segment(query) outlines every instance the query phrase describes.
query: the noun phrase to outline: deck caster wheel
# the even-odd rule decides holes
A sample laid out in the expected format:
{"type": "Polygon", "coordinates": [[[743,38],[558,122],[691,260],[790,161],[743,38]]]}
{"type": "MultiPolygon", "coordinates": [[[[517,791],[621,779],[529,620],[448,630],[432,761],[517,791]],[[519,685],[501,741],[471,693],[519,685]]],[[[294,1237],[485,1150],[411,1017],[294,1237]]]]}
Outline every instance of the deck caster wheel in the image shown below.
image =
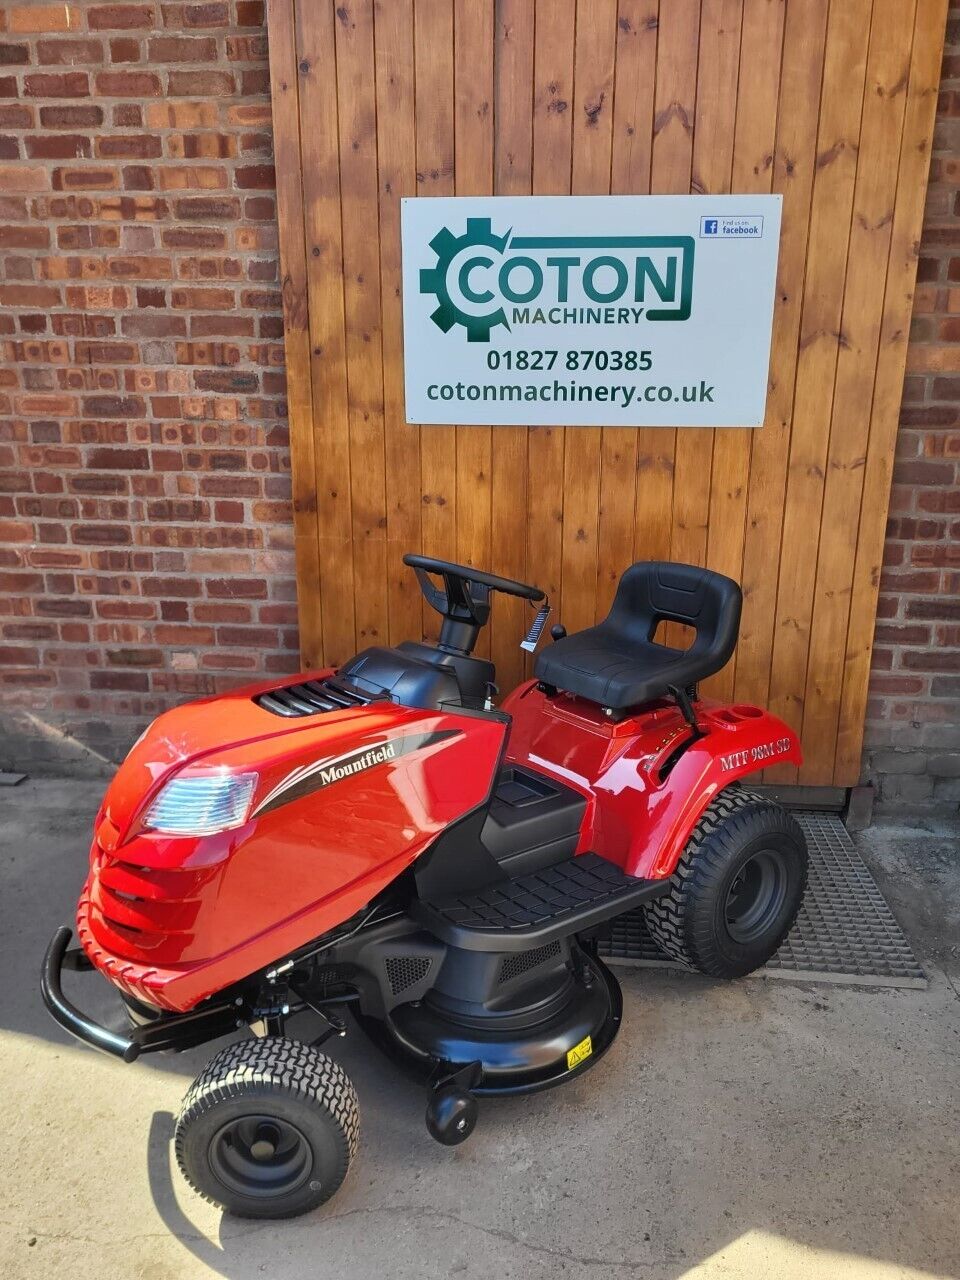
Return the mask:
{"type": "Polygon", "coordinates": [[[467,1139],[474,1130],[479,1112],[479,1105],[474,1095],[454,1084],[445,1084],[434,1090],[429,1097],[426,1112],[426,1126],[431,1136],[440,1144],[450,1146],[458,1145],[467,1139]]]}

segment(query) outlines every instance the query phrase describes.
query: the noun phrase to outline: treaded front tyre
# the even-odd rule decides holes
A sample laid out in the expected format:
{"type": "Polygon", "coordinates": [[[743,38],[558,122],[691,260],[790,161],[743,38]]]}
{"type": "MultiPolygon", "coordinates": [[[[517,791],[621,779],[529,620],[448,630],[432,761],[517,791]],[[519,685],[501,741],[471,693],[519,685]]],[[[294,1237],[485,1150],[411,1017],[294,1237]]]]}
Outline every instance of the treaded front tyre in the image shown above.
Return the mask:
{"type": "Polygon", "coordinates": [[[278,1036],[237,1042],[220,1051],[197,1078],[184,1098],[176,1124],[175,1151],[182,1174],[201,1196],[238,1216],[265,1218],[291,1217],[310,1211],[329,1199],[343,1182],[359,1143],[359,1113],[356,1093],[346,1073],[335,1061],[308,1045],[278,1036]]]}
{"type": "Polygon", "coordinates": [[[658,947],[671,958],[712,977],[735,978],[754,971],[772,957],[793,924],[802,901],[807,879],[807,848],[800,826],[779,804],[736,786],[719,793],[699,818],[672,878],[670,890],[644,908],[647,927],[658,947]]]}

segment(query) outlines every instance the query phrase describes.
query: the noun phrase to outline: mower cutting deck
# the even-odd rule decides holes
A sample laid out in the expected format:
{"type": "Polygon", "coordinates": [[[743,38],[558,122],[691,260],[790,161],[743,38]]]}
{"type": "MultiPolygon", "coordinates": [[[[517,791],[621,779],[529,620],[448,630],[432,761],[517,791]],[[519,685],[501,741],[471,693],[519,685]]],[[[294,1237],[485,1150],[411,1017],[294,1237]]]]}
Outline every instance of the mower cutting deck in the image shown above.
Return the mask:
{"type": "MultiPolygon", "coordinates": [[[[408,555],[426,598],[443,618],[438,642],[369,648],[341,666],[181,706],[159,717],[122,763],[97,817],[89,872],[76,915],[80,948],[70,950],[71,929],[58,929],[45,958],[41,993],[54,1018],[76,1037],[128,1062],[159,1049],[183,1049],[249,1026],[256,1034],[217,1053],[187,1094],[177,1123],[176,1151],[181,1170],[200,1193],[234,1213],[273,1218],[303,1213],[330,1198],[345,1177],[359,1138],[358,1102],[346,1074],[319,1046],[347,1032],[347,1011],[376,1044],[427,1085],[427,1127],[436,1140],[452,1145],[470,1136],[480,1096],[546,1088],[587,1071],[613,1042],[622,1016],[619,984],[597,955],[594,934],[604,922],[642,905],[650,931],[671,957],[717,977],[735,977],[759,967],[775,952],[799,909],[806,877],[806,849],[798,826],[781,808],[744,790],[739,780],[773,761],[800,762],[799,743],[786,725],[755,706],[714,704],[697,697],[697,682],[724,666],[736,643],[741,596],[731,580],[692,566],[640,563],[625,571],[606,621],[569,637],[557,626],[528,680],[495,707],[494,666],[472,653],[495,591],[542,603],[539,588],[446,562],[408,555]],[[132,1020],[127,1036],[99,1026],[64,997],[59,976],[63,968],[97,969],[118,989],[132,1020]],[[686,623],[697,637],[686,651],[653,640],[663,620],[686,623]],[[298,1014],[320,1017],[322,1031],[308,1045],[292,1037],[298,1014]]],[[[547,618],[544,604],[525,643],[533,647],[547,618]]]]}

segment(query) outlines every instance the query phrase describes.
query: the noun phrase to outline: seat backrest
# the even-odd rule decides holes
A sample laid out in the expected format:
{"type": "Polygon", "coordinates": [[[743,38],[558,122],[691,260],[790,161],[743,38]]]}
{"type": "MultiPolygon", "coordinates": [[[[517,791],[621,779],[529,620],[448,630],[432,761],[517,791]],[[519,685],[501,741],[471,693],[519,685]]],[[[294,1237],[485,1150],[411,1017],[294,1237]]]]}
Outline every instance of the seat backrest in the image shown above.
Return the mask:
{"type": "Polygon", "coordinates": [[[704,568],[673,562],[637,562],[622,575],[609,615],[601,627],[614,631],[624,640],[636,643],[651,643],[660,621],[672,621],[684,624],[695,630],[696,636],[688,652],[716,671],[730,659],[737,642],[742,603],[741,588],[732,579],[704,568]]]}

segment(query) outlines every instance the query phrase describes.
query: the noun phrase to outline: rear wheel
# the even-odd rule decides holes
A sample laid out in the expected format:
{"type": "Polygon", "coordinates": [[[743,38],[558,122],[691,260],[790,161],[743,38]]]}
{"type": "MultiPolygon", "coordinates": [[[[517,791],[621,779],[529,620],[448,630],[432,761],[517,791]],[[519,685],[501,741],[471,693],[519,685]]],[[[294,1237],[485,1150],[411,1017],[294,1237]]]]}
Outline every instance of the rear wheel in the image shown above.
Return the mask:
{"type": "Polygon", "coordinates": [[[762,966],[774,954],[794,922],[802,900],[807,874],[807,852],[803,834],[795,820],[780,805],[736,786],[719,794],[702,814],[675,871],[669,892],[645,908],[648,929],[660,949],[673,959],[711,976],[727,978],[740,977],[762,966]]]}
{"type": "Polygon", "coordinates": [[[207,1199],[240,1216],[268,1218],[292,1217],[312,1210],[330,1198],[342,1183],[359,1143],[359,1115],[356,1093],[340,1065],[312,1047],[279,1036],[233,1043],[214,1057],[192,1086],[183,1101],[176,1126],[175,1147],[180,1170],[193,1187],[207,1199]]]}

